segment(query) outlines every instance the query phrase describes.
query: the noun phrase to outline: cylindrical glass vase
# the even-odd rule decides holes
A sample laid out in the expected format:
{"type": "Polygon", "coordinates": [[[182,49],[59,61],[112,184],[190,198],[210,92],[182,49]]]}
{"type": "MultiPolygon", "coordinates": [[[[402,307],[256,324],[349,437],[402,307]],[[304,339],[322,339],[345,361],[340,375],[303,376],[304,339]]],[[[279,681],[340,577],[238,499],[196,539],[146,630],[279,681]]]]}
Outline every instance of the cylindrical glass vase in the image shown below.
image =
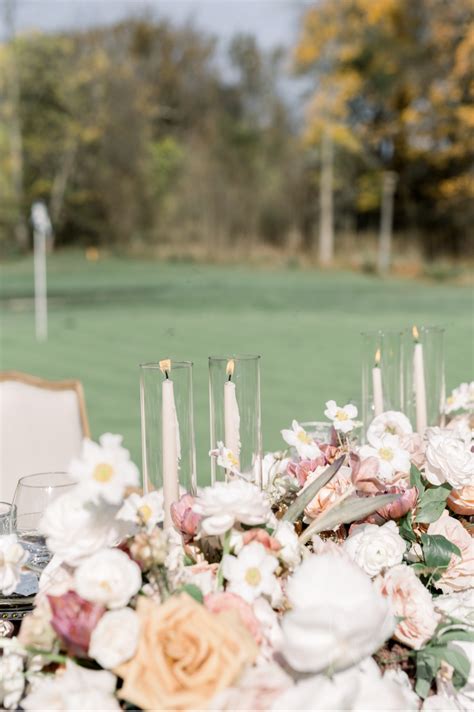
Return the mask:
{"type": "Polygon", "coordinates": [[[362,403],[363,439],[371,422],[378,415],[389,410],[403,411],[404,407],[403,367],[402,331],[395,331],[379,330],[362,333],[363,347],[362,372],[362,403]]]}
{"type": "Polygon", "coordinates": [[[260,355],[240,355],[239,356],[209,357],[210,427],[210,435],[211,451],[225,450],[228,461],[224,461],[223,457],[212,456],[211,461],[212,482],[228,480],[240,473],[247,479],[261,487],[262,453],[260,383],[260,355]]]}
{"type": "Polygon", "coordinates": [[[405,411],[411,422],[413,427],[420,435],[424,434],[427,427],[444,426],[445,379],[444,328],[437,327],[414,326],[403,334],[404,365],[405,411]]]}
{"type": "Polygon", "coordinates": [[[167,359],[156,363],[148,363],[140,365],[140,389],[143,486],[144,492],[163,488],[165,519],[165,527],[170,525],[169,506],[178,499],[180,486],[190,493],[196,493],[196,462],[193,405],[192,363],[187,361],[180,362],[167,359]]]}

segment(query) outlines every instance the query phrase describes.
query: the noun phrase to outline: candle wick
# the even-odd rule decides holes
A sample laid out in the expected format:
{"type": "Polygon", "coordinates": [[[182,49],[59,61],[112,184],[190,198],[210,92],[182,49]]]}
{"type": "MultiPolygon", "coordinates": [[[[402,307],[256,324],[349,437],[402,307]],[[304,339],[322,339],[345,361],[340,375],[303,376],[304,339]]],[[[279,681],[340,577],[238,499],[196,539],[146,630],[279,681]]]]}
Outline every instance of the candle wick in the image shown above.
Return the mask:
{"type": "Polygon", "coordinates": [[[168,379],[169,379],[169,374],[167,370],[165,370],[165,378],[168,379]]]}
{"type": "Polygon", "coordinates": [[[232,379],[232,374],[229,373],[228,377],[228,381],[231,381],[232,379]]]}

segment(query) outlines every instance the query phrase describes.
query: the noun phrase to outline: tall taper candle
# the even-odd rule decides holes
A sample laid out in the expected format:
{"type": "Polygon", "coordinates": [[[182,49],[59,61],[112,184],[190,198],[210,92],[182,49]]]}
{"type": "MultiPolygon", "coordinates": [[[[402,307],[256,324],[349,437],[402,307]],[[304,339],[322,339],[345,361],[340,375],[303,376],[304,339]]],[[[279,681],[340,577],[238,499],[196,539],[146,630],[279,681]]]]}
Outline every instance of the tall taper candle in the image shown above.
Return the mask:
{"type": "Polygon", "coordinates": [[[380,364],[381,354],[379,348],[375,355],[375,364],[372,370],[373,395],[374,409],[374,415],[377,416],[384,412],[383,390],[382,383],[382,376],[380,364]]]}
{"type": "Polygon", "coordinates": [[[419,341],[419,333],[417,327],[413,325],[412,333],[415,342],[413,360],[413,380],[415,393],[416,415],[416,428],[418,433],[423,436],[427,426],[427,412],[426,391],[424,367],[424,359],[423,346],[419,341]]]}
{"type": "Polygon", "coordinates": [[[224,425],[225,447],[231,450],[237,461],[239,461],[241,444],[240,439],[240,414],[236,394],[236,384],[232,380],[235,364],[234,359],[229,359],[226,370],[227,379],[224,385],[224,425]]]}
{"type": "Polygon", "coordinates": [[[168,359],[160,362],[160,367],[165,376],[162,385],[162,453],[163,487],[164,528],[172,527],[172,522],[170,509],[171,505],[179,499],[179,480],[178,475],[179,461],[181,456],[180,449],[179,423],[177,417],[174,394],[174,383],[169,377],[172,362],[168,359]]]}

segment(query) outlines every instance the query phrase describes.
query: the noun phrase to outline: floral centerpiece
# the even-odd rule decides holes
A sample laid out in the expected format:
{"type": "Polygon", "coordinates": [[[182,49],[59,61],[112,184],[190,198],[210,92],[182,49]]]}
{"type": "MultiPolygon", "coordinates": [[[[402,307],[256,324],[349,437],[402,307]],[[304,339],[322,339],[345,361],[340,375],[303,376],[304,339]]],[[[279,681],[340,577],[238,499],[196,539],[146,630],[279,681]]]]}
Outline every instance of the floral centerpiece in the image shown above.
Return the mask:
{"type": "MultiPolygon", "coordinates": [[[[265,456],[263,488],[258,488],[233,469],[230,480],[181,497],[172,510],[174,527],[164,530],[161,492],[139,493],[139,474],[117,435],[103,435],[98,445],[86,440],[81,459],[71,464],[70,472],[78,481],[74,490],[56,499],[46,510],[41,526],[54,557],[41,576],[35,608],[23,621],[18,637],[4,641],[0,669],[0,695],[4,708],[43,709],[253,710],[276,709],[469,709],[474,701],[474,679],[470,670],[474,608],[472,600],[474,565],[470,518],[474,513],[473,480],[474,470],[471,431],[459,411],[448,429],[431,428],[423,441],[402,413],[387,412],[374,419],[362,447],[352,437],[357,410],[329,401],[325,412],[333,424],[330,442],[318,442],[295,421],[282,435],[288,449],[265,456]]],[[[13,591],[27,558],[14,535],[0,538],[0,588],[5,594],[13,591]]],[[[229,463],[233,457],[222,447],[211,455],[229,463]]]]}

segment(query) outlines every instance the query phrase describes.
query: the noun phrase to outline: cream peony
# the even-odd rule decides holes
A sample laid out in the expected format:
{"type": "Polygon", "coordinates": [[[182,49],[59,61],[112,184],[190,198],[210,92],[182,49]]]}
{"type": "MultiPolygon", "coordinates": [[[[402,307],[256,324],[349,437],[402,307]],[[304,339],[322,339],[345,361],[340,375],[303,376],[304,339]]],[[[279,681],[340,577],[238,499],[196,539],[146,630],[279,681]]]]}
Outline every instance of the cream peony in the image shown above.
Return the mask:
{"type": "Polygon", "coordinates": [[[444,571],[440,579],[435,582],[435,586],[446,593],[468,589],[474,586],[474,548],[471,537],[460,521],[448,515],[447,509],[442,516],[435,522],[429,525],[428,530],[428,535],[442,535],[460,549],[461,557],[455,554],[452,555],[450,563],[446,571],[444,571]]]}
{"type": "Polygon", "coordinates": [[[96,505],[86,502],[79,492],[74,489],[52,501],[45,511],[40,523],[40,529],[47,539],[48,548],[67,564],[74,565],[104,547],[112,545],[118,541],[121,535],[120,523],[114,519],[118,508],[103,504],[96,505]]]}
{"type": "Polygon", "coordinates": [[[347,668],[376,651],[393,632],[394,622],[389,603],[374,587],[370,579],[357,565],[342,557],[330,553],[319,555],[312,555],[305,559],[287,584],[287,595],[292,609],[284,616],[282,624],[284,638],[282,651],[289,664],[299,672],[317,672],[330,669],[335,671],[347,668]]]}
{"type": "Polygon", "coordinates": [[[6,535],[0,535],[0,592],[7,596],[12,594],[15,590],[20,580],[22,567],[28,559],[29,555],[18,541],[17,534],[10,534],[6,535]]]}
{"type": "Polygon", "coordinates": [[[139,619],[135,611],[130,608],[125,608],[117,610],[106,612],[100,619],[91,636],[89,650],[89,656],[93,658],[105,669],[112,669],[125,662],[134,656],[137,648],[140,626],[139,619]]]}
{"type": "Polygon", "coordinates": [[[388,597],[392,604],[394,613],[401,619],[395,628],[394,637],[401,642],[418,651],[424,644],[430,640],[436,629],[440,616],[436,613],[431,595],[415,574],[414,570],[405,564],[401,564],[388,570],[383,576],[376,580],[376,584],[383,595],[388,597]]]}
{"type": "Polygon", "coordinates": [[[204,488],[196,499],[192,510],[202,516],[201,527],[201,532],[209,536],[223,534],[238,523],[254,526],[268,522],[271,516],[271,511],[268,496],[256,486],[242,480],[234,480],[228,483],[218,482],[212,486],[204,488]]]}
{"type": "Polygon", "coordinates": [[[396,411],[386,411],[373,419],[367,431],[367,441],[372,447],[379,448],[383,439],[387,434],[401,438],[413,434],[413,429],[409,420],[403,413],[396,411]]]}
{"type": "Polygon", "coordinates": [[[379,574],[385,569],[401,563],[406,549],[406,544],[398,532],[398,528],[394,521],[389,521],[380,527],[374,524],[364,524],[353,526],[350,535],[344,542],[344,549],[348,556],[360,566],[369,576],[373,577],[379,574]]]}
{"type": "Polygon", "coordinates": [[[426,459],[425,476],[431,484],[438,485],[447,482],[457,490],[474,482],[474,454],[470,448],[470,443],[466,443],[464,439],[454,430],[431,428],[428,433],[428,444],[426,450],[426,459]]]}
{"type": "Polygon", "coordinates": [[[61,710],[65,711],[90,710],[119,710],[120,706],[114,695],[116,684],[116,677],[108,671],[96,671],[88,670],[75,664],[72,660],[67,660],[65,671],[59,670],[54,676],[46,675],[37,681],[30,692],[23,700],[21,704],[24,710],[61,710]]]}
{"type": "Polygon", "coordinates": [[[142,583],[141,571],[138,565],[127,556],[123,551],[116,549],[103,549],[86,560],[76,569],[74,579],[76,592],[84,599],[101,604],[113,609],[124,607],[139,590],[142,583]]]}

